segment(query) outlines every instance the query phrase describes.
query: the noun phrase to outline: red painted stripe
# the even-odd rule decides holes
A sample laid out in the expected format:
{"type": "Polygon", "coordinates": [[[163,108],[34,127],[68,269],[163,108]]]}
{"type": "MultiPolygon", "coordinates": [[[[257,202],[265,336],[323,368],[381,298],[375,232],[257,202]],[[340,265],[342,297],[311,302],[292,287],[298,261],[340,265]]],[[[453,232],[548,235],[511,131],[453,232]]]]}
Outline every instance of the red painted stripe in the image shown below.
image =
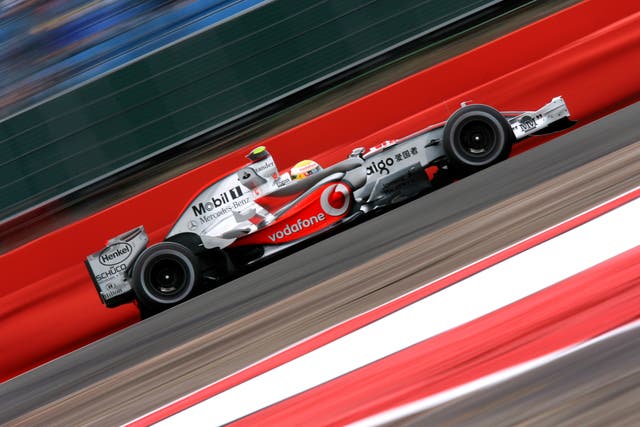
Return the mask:
{"type": "MultiPolygon", "coordinates": [[[[401,137],[444,119],[465,99],[489,103],[500,109],[511,110],[538,107],[557,94],[565,95],[574,119],[584,124],[640,98],[640,73],[633,73],[640,55],[640,4],[630,0],[616,2],[615,8],[606,0],[587,0],[575,6],[450,60],[421,72],[265,141],[281,168],[291,165],[301,158],[313,158],[326,165],[341,159],[355,146],[401,137]]],[[[91,216],[46,235],[0,257],[0,270],[11,279],[0,282],[0,317],[10,324],[0,337],[0,341],[20,341],[27,336],[34,344],[28,351],[21,348],[0,354],[0,379],[6,379],[57,355],[67,352],[138,318],[133,307],[111,310],[95,305],[97,296],[85,290],[94,288],[82,263],[85,256],[103,246],[107,239],[143,223],[153,243],[162,239],[189,200],[204,186],[246,162],[244,150],[218,159],[91,216]],[[49,327],[50,319],[41,308],[29,303],[36,300],[47,301],[48,313],[56,310],[68,319],[53,330],[49,327]],[[26,327],[3,307],[20,305],[24,311],[21,316],[30,319],[26,327]],[[64,288],[65,292],[50,292],[56,288],[64,288]],[[80,330],[73,324],[84,324],[80,330]]],[[[517,145],[515,153],[550,139],[544,136],[517,145]]]]}
{"type": "Polygon", "coordinates": [[[239,426],[275,425],[282,426],[344,425],[449,389],[597,336],[630,322],[640,317],[640,245],[634,249],[609,260],[523,300],[455,329],[425,341],[351,373],[246,417],[233,424],[239,426]]]}
{"type": "Polygon", "coordinates": [[[599,206],[585,213],[570,219],[554,227],[516,244],[404,296],[366,313],[327,330],[307,340],[231,376],[207,387],[142,418],[131,425],[146,425],[156,422],[259,375],[297,358],[367,325],[396,311],[500,262],[589,221],[630,201],[640,197],[640,187],[613,200],[599,206]]]}

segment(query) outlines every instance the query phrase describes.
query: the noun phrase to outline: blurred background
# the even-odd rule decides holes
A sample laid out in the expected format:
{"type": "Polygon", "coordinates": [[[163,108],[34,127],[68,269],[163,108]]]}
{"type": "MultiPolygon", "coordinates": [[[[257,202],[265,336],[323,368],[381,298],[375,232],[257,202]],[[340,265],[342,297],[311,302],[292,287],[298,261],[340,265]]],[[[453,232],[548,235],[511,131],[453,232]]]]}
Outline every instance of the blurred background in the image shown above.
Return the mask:
{"type": "MultiPolygon", "coordinates": [[[[640,13],[637,2],[597,0],[417,0],[0,1],[0,272],[0,341],[7,350],[0,354],[0,424],[22,417],[25,425],[75,425],[123,423],[363,312],[367,312],[420,286],[637,186],[638,175],[640,74],[629,72],[640,57],[640,13]],[[503,110],[538,107],[557,94],[565,97],[580,129],[547,144],[550,135],[516,146],[521,152],[542,144],[530,152],[380,216],[142,323],[133,303],[109,310],[102,305],[82,261],[112,237],[142,223],[154,241],[161,240],[194,194],[244,161],[247,147],[265,143],[283,168],[308,157],[327,165],[342,159],[356,146],[403,136],[446,117],[464,101],[485,102],[503,110]]],[[[598,402],[579,405],[542,385],[525,383],[513,393],[525,410],[499,395],[481,392],[507,407],[506,419],[492,418],[485,425],[511,425],[526,417],[545,425],[594,425],[593,413],[624,415],[621,402],[600,393],[588,393],[598,402]],[[539,406],[524,394],[539,391],[539,406]],[[558,422],[541,422],[544,410],[558,422]],[[549,407],[549,395],[564,408],[549,407]]],[[[566,299],[555,299],[555,311],[531,309],[533,316],[521,315],[508,325],[532,326],[530,344],[537,347],[541,329],[536,316],[544,316],[550,337],[624,321],[637,315],[637,301],[622,293],[610,299],[594,294],[590,325],[580,310],[560,321],[560,312],[583,302],[568,292],[566,299]],[[603,306],[617,315],[603,316],[603,306]]],[[[589,363],[576,361],[572,381],[590,381],[588,387],[626,399],[628,374],[639,379],[637,353],[612,344],[608,349],[637,357],[622,361],[603,351],[593,366],[619,366],[622,373],[616,387],[596,377],[589,363]]],[[[494,354],[479,347],[482,359],[499,359],[509,347],[529,357],[528,347],[507,341],[506,328],[484,340],[494,354]]],[[[449,406],[454,417],[479,416],[480,410],[449,406]]],[[[609,278],[598,289],[617,293],[609,278]]],[[[484,404],[489,416],[496,414],[496,405],[484,404]]],[[[627,288],[637,293],[638,274],[627,288]]],[[[482,366],[473,360],[459,368],[482,366]]],[[[624,424],[619,418],[599,425],[624,424]]]]}
{"type": "Polygon", "coordinates": [[[0,81],[0,120],[18,111],[142,56],[203,28],[213,23],[212,13],[232,2],[223,0],[202,1],[186,0],[146,0],[140,1],[120,0],[4,0],[0,2],[0,72],[3,77],[0,81]]]}
{"type": "MultiPolygon", "coordinates": [[[[0,253],[146,189],[204,163],[268,133],[290,127],[357,98],[468,48],[450,46],[439,56],[424,49],[516,10],[534,20],[524,9],[544,14],[577,1],[554,2],[552,8],[528,1],[458,0],[442,1],[408,0],[390,1],[288,0],[132,1],[116,0],[94,1],[2,1],[0,65],[4,78],[0,80],[0,253]],[[317,100],[327,93],[334,98],[330,106],[317,100]],[[304,112],[297,107],[314,104],[304,112]],[[364,76],[366,84],[353,83],[364,76]],[[360,89],[346,93],[345,87],[360,89]]],[[[283,162],[293,161],[285,151],[283,162]]],[[[300,149],[314,147],[311,140],[300,149]]]]}

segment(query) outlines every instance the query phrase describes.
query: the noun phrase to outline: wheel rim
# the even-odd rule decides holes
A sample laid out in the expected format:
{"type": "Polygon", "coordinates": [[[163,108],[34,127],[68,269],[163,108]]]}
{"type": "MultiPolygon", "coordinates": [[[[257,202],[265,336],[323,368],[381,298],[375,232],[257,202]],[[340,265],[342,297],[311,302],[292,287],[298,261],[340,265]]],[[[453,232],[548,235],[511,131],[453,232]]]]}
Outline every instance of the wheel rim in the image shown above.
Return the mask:
{"type": "Polygon", "coordinates": [[[484,157],[495,149],[497,136],[495,130],[489,123],[478,120],[474,120],[463,125],[460,130],[460,146],[465,155],[474,158],[484,157]]]}
{"type": "Polygon", "coordinates": [[[179,294],[188,286],[189,278],[188,268],[182,260],[172,257],[162,257],[153,261],[149,267],[145,275],[145,282],[149,285],[150,291],[158,296],[167,298],[179,294]]]}

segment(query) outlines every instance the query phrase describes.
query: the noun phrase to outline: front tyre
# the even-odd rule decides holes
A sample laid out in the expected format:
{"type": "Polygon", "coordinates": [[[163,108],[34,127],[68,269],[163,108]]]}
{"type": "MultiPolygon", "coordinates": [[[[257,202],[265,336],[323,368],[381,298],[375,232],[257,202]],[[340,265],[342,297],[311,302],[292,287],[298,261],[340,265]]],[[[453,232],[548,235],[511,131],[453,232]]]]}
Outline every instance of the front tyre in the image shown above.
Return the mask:
{"type": "Polygon", "coordinates": [[[443,131],[443,147],[449,159],[449,166],[454,175],[460,178],[483,169],[507,158],[515,141],[515,137],[507,120],[501,113],[489,106],[478,104],[463,107],[457,111],[448,119],[443,131]]]}
{"type": "Polygon", "coordinates": [[[172,242],[163,242],[145,249],[136,262],[132,274],[132,287],[140,305],[141,311],[148,313],[153,313],[161,311],[179,303],[191,297],[199,284],[201,272],[198,260],[191,250],[178,243],[172,242]]]}

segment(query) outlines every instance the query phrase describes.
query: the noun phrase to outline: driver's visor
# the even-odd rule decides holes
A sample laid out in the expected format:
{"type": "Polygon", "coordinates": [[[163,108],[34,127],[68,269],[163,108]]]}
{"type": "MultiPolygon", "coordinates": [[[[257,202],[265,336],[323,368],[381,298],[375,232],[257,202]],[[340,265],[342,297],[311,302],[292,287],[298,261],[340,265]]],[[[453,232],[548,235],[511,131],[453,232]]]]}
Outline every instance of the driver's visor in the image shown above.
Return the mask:
{"type": "Polygon", "coordinates": [[[297,174],[292,172],[291,175],[291,179],[293,180],[297,180],[305,178],[318,172],[322,169],[318,166],[314,168],[309,170],[297,173],[297,174]]]}

